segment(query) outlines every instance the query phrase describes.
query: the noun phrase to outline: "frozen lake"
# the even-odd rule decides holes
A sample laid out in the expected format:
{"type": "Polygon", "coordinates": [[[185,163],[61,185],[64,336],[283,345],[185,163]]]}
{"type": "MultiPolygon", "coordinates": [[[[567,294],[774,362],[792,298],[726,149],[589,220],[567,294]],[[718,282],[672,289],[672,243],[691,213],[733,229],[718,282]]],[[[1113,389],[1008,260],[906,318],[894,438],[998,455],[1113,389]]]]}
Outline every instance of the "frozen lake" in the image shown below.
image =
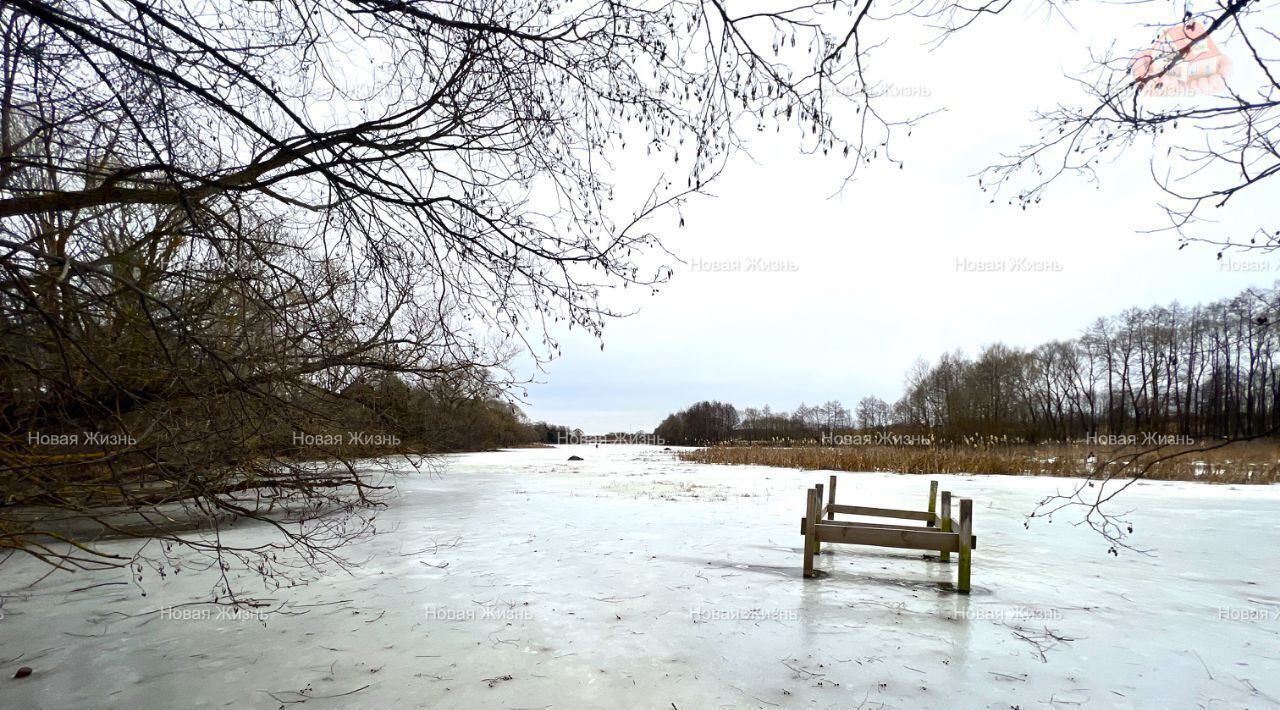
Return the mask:
{"type": "MultiPolygon", "coordinates": [[[[1280,487],[1228,487],[1153,481],[1130,490],[1119,507],[1134,508],[1135,546],[1155,548],[1154,556],[1110,555],[1102,538],[1064,517],[1023,526],[1038,499],[1073,482],[1051,478],[938,476],[942,489],[974,499],[975,551],[971,596],[949,593],[955,566],[924,560],[919,552],[831,545],[816,563],[829,577],[802,579],[799,525],[806,488],[829,474],[753,467],[710,467],[678,462],[655,446],[579,446],[450,456],[440,473],[408,476],[378,521],[380,534],[345,550],[358,567],[326,570],[307,586],[268,594],[292,612],[261,619],[183,603],[208,600],[209,575],[145,576],[140,589],[127,570],[52,576],[27,588],[47,568],[16,557],[0,570],[0,708],[667,708],[1153,708],[1280,708],[1280,487]],[[24,664],[36,672],[26,679],[9,679],[24,664]]],[[[918,509],[925,505],[929,477],[841,473],[839,502],[918,509]]],[[[265,526],[243,526],[230,536],[262,537],[265,526]]]]}

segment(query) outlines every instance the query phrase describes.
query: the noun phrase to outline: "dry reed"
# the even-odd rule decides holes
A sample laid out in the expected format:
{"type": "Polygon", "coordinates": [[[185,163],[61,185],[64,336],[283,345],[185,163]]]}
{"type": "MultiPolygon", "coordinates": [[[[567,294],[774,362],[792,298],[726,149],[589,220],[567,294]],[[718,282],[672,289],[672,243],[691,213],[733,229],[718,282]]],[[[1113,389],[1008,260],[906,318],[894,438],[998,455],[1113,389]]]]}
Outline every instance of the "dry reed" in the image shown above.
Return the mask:
{"type": "Polygon", "coordinates": [[[991,447],[904,446],[786,447],[752,446],[717,446],[679,453],[682,460],[707,464],[759,465],[812,470],[897,472],[907,474],[934,474],[1033,475],[1065,477],[1102,476],[1106,471],[1114,475],[1133,475],[1156,457],[1165,457],[1172,453],[1188,453],[1153,464],[1142,477],[1152,480],[1194,481],[1227,484],[1270,484],[1280,482],[1280,447],[1272,443],[1252,442],[1234,444],[1210,451],[1187,452],[1198,447],[1164,447],[1154,454],[1141,447],[1102,448],[1079,445],[1018,445],[991,447]]]}

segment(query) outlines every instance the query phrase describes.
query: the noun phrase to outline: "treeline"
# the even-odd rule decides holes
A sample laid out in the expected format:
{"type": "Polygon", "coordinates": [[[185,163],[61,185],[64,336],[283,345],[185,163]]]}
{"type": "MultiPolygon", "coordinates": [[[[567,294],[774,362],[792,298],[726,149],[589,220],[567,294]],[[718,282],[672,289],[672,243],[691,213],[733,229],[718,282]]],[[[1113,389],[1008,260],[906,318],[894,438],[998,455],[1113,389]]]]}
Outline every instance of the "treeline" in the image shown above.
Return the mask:
{"type": "MultiPolygon", "coordinates": [[[[271,407],[254,407],[242,400],[205,398],[197,408],[153,410],[139,406],[107,422],[93,418],[41,417],[41,401],[34,397],[21,404],[9,399],[0,410],[0,464],[43,470],[46,476],[86,476],[109,461],[144,474],[154,461],[190,455],[228,467],[264,460],[305,460],[404,453],[423,454],[489,449],[555,441],[571,434],[570,428],[531,421],[482,370],[468,370],[433,380],[408,381],[397,374],[369,373],[337,392],[311,388],[277,388],[277,394],[289,398],[291,416],[283,416],[271,407]]],[[[10,481],[0,505],[17,503],[27,497],[16,479],[10,481]]]]}
{"type": "Polygon", "coordinates": [[[739,420],[738,412],[733,405],[716,401],[702,401],[668,416],[654,431],[656,437],[666,442],[682,445],[692,445],[723,441],[733,438],[738,430],[739,420]]]}
{"type": "Polygon", "coordinates": [[[335,423],[342,423],[346,428],[348,442],[377,441],[377,433],[390,434],[401,442],[397,447],[382,447],[383,452],[399,449],[415,453],[435,453],[479,450],[546,442],[555,437],[555,432],[569,429],[540,422],[530,422],[520,408],[503,396],[501,388],[490,382],[484,373],[469,373],[468,377],[409,384],[396,375],[381,376],[376,383],[360,382],[343,392],[345,412],[340,417],[330,419],[320,430],[332,430],[335,423]]]}
{"type": "MultiPolygon", "coordinates": [[[[703,445],[736,440],[743,441],[791,442],[820,441],[825,433],[850,431],[860,420],[838,401],[833,400],[822,405],[810,407],[802,403],[794,411],[774,410],[768,404],[761,408],[746,408],[740,412],[733,405],[714,401],[700,402],[669,416],[655,429],[654,434],[665,442],[680,445],[703,445]]],[[[876,425],[875,419],[866,419],[863,423],[869,428],[876,425]]]]}
{"type": "Polygon", "coordinates": [[[1276,331],[1280,293],[1274,288],[1249,289],[1236,296],[1205,305],[1186,307],[1176,303],[1144,309],[1134,308],[1094,322],[1077,339],[1049,342],[1027,351],[998,344],[985,347],[975,360],[956,353],[943,356],[935,364],[917,363],[908,374],[905,396],[891,409],[895,424],[951,435],[962,433],[1009,435],[1029,440],[1081,438],[1093,433],[1116,435],[1151,433],[1197,437],[1244,437],[1270,433],[1280,425],[1280,379],[1277,372],[1280,341],[1276,331]]]}
{"type": "Polygon", "coordinates": [[[740,413],[730,405],[705,401],[668,417],[655,433],[676,444],[697,445],[727,441],[822,442],[823,438],[854,431],[898,432],[925,435],[942,442],[1079,440],[1092,436],[1179,437],[1246,437],[1273,434],[1280,426],[1280,339],[1275,325],[1280,316],[1280,291],[1275,287],[1250,290],[1207,305],[1134,308],[1094,322],[1076,339],[1047,342],[1029,350],[998,343],[984,347],[975,359],[958,352],[944,354],[935,362],[917,361],[907,373],[903,398],[892,404],[877,397],[864,397],[852,411],[834,400],[813,408],[802,404],[793,411],[747,408],[740,413]]]}
{"type": "Polygon", "coordinates": [[[585,434],[580,428],[572,428],[562,425],[555,425],[540,421],[530,425],[532,432],[532,437],[528,442],[550,445],[561,445],[573,443],[584,438],[585,434]]]}

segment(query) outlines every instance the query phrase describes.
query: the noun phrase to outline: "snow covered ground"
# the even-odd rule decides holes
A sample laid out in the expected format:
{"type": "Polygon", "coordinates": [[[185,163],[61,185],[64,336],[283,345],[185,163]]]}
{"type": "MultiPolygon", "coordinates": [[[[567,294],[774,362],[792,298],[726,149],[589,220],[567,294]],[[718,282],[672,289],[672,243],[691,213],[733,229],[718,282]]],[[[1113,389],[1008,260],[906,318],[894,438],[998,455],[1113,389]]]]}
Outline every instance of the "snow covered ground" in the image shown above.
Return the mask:
{"type": "MultiPolygon", "coordinates": [[[[712,467],[681,463],[654,446],[588,446],[453,456],[440,474],[407,476],[390,508],[378,516],[380,534],[347,550],[360,567],[327,570],[307,586],[273,593],[292,613],[261,618],[182,603],[208,600],[209,575],[145,576],[140,585],[125,571],[51,576],[28,588],[46,569],[17,557],[0,569],[0,708],[676,708],[1257,708],[1280,707],[1280,487],[1226,487],[1154,481],[1131,490],[1122,501],[1135,510],[1136,545],[1155,548],[1155,555],[1109,555],[1102,539],[1062,517],[1023,528],[1024,517],[1041,497],[1072,482],[1052,478],[938,476],[943,488],[975,500],[974,592],[966,598],[946,591],[955,569],[908,551],[834,545],[816,563],[827,578],[802,579],[799,526],[805,488],[829,474],[751,467],[712,467]],[[28,679],[9,679],[20,665],[35,669],[28,679]]],[[[839,500],[883,507],[923,507],[928,477],[840,473],[839,500]]],[[[266,533],[261,526],[244,526],[231,533],[251,540],[266,533]]]]}

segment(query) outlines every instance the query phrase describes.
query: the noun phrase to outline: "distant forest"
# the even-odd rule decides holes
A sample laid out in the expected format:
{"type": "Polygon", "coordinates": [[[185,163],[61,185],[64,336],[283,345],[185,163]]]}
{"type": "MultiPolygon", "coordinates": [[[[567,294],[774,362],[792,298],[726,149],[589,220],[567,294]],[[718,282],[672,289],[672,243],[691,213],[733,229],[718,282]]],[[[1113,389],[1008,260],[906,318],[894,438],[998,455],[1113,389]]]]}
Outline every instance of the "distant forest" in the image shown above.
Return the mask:
{"type": "Polygon", "coordinates": [[[104,446],[117,459],[143,466],[149,460],[196,448],[227,466],[257,459],[278,460],[411,453],[419,454],[477,450],[556,441],[573,433],[568,427],[530,421],[483,369],[463,369],[431,381],[409,381],[393,373],[367,373],[338,391],[316,388],[279,389],[302,415],[285,417],[267,408],[249,411],[242,403],[206,399],[184,409],[153,412],[150,407],[118,408],[117,427],[98,429],[97,440],[86,437],[96,422],[92,417],[62,419],[44,414],[44,402],[33,396],[0,409],[5,445],[18,449],[24,462],[49,468],[84,466],[103,454],[104,446]]]}
{"type": "Polygon", "coordinates": [[[1275,284],[1205,305],[1134,308],[1094,322],[1076,339],[1048,342],[1028,350],[997,343],[984,347],[975,359],[958,351],[942,355],[935,363],[919,360],[907,371],[904,395],[893,405],[875,396],[863,397],[851,411],[835,399],[819,406],[800,405],[793,411],[736,407],[718,402],[701,402],[667,417],[654,433],[671,443],[692,445],[725,441],[821,440],[824,434],[854,431],[891,431],[928,435],[947,442],[976,437],[1030,442],[1085,439],[1091,435],[1242,438],[1270,435],[1280,428],[1280,341],[1275,328],[1280,315],[1280,292],[1275,284]]]}

